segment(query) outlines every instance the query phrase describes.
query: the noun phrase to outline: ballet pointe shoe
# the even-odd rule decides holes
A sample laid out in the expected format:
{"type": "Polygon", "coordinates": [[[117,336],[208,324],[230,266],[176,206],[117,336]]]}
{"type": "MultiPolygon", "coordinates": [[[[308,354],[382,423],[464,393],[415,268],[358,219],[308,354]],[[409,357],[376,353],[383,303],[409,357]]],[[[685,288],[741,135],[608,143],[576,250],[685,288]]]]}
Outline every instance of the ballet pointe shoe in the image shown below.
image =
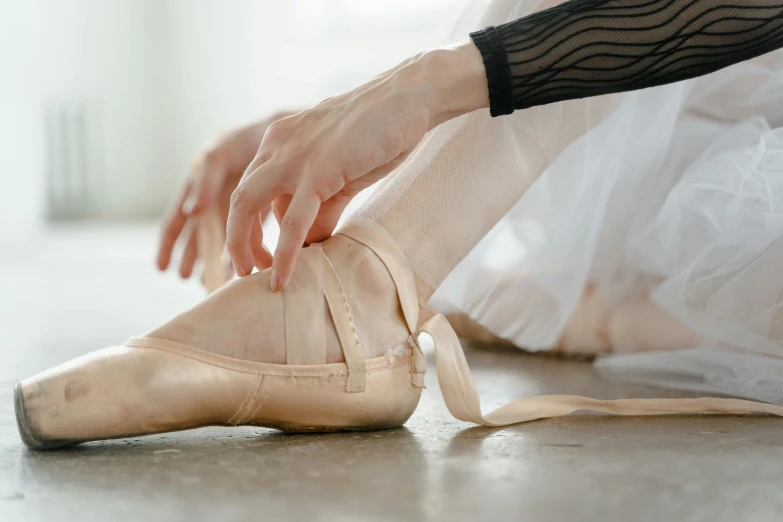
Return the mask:
{"type": "Polygon", "coordinates": [[[514,347],[512,342],[497,336],[466,314],[462,313],[456,313],[454,314],[449,314],[445,316],[451,326],[459,338],[472,342],[480,344],[501,346],[506,347],[514,347]]]}
{"type": "MultiPolygon", "coordinates": [[[[571,316],[558,343],[548,350],[542,351],[529,350],[524,347],[517,347],[527,352],[539,355],[578,360],[592,360],[605,354],[688,349],[698,346],[700,339],[698,335],[650,301],[649,297],[624,303],[621,307],[615,307],[605,300],[592,284],[588,284],[580,301],[571,316]]],[[[465,314],[454,314],[446,316],[458,337],[478,343],[505,346],[515,346],[512,342],[498,337],[465,314]]]]}
{"type": "MultiPolygon", "coordinates": [[[[416,409],[423,386],[424,359],[409,332],[393,295],[396,316],[386,322],[398,321],[403,335],[396,344],[369,351],[383,354],[366,359],[360,341],[368,343],[368,329],[357,331],[353,318],[367,312],[353,308],[348,298],[361,290],[345,274],[360,270],[361,266],[341,268],[342,281],[333,265],[328,245],[314,244],[301,252],[293,278],[284,292],[269,293],[267,273],[254,274],[223,288],[189,312],[169,323],[185,329],[219,311],[213,303],[232,303],[220,294],[251,289],[278,303],[265,312],[281,311],[286,364],[261,363],[231,357],[161,337],[168,331],[166,325],[140,338],[131,339],[123,345],[99,350],[19,382],[15,389],[15,407],[19,432],[25,444],[32,449],[54,449],[83,442],[174,431],[207,426],[259,426],[295,432],[314,432],[386,429],[401,426],[416,409]],[[327,362],[328,335],[336,336],[344,362],[327,362]]],[[[369,342],[387,343],[392,337],[387,333],[372,331],[369,342]]],[[[377,304],[380,300],[369,297],[363,304],[382,314],[389,310],[377,304]]],[[[347,239],[343,237],[327,241],[331,245],[347,239]]]]}
{"type": "MultiPolygon", "coordinates": [[[[286,364],[262,363],[233,358],[151,335],[130,340],[124,345],[94,352],[20,382],[15,389],[15,406],[19,432],[25,444],[32,449],[53,449],[94,440],[151,434],[215,425],[227,426],[252,425],[297,432],[384,429],[402,425],[416,409],[424,383],[426,361],[416,341],[420,333],[428,333],[434,341],[438,381],[447,407],[456,419],[486,426],[501,426],[566,415],[582,410],[618,415],[660,415],[684,413],[723,414],[767,413],[783,417],[783,406],[736,399],[638,399],[598,400],[569,394],[519,398],[484,415],[479,396],[457,336],[445,317],[423,309],[412,270],[392,239],[379,230],[349,226],[338,233],[363,245],[381,261],[396,288],[399,319],[408,334],[406,342],[390,348],[381,356],[365,359],[347,295],[357,295],[351,277],[341,281],[322,245],[314,245],[301,252],[294,275],[286,290],[275,294],[284,313],[286,364]],[[345,361],[326,363],[325,339],[327,308],[345,361]]],[[[214,299],[254,277],[265,277],[256,273],[216,293],[214,299]]],[[[203,308],[209,310],[209,298],[203,308]]]]}
{"type": "Polygon", "coordinates": [[[606,323],[611,314],[609,307],[592,286],[588,285],[583,296],[568,322],[558,343],[547,350],[533,350],[523,346],[517,346],[509,340],[499,337],[466,314],[448,314],[446,318],[459,338],[478,343],[507,347],[516,347],[526,352],[540,356],[574,360],[592,360],[599,354],[611,352],[611,346],[604,333],[606,323]]]}

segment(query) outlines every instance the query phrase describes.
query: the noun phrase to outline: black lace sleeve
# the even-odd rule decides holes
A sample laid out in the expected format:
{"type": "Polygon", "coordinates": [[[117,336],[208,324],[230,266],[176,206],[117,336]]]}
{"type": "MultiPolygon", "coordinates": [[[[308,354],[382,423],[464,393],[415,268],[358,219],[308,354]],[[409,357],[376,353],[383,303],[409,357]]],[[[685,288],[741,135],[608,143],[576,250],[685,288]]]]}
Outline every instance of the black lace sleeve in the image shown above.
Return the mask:
{"type": "Polygon", "coordinates": [[[518,109],[560,101],[651,87],[700,76],[783,47],[783,0],[573,0],[506,24],[472,33],[471,38],[482,54],[488,79],[492,116],[508,114],[518,109]]]}

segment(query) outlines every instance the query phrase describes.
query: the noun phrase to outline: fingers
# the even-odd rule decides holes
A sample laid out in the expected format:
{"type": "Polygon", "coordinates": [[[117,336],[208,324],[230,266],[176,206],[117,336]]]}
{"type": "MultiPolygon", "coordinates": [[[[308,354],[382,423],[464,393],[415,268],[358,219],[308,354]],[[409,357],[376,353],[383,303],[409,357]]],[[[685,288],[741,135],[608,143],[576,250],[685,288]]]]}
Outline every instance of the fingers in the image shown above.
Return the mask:
{"type": "Polygon", "coordinates": [[[224,246],[223,251],[221,255],[221,260],[226,276],[227,281],[232,279],[236,274],[233,263],[225,245],[224,246]]]}
{"type": "Polygon", "coordinates": [[[171,256],[175,243],[182,233],[190,215],[197,215],[217,203],[225,178],[225,172],[219,152],[208,152],[196,165],[189,181],[182,192],[177,196],[164,222],[159,246],[157,263],[160,270],[166,270],[170,264],[171,256]]]}
{"type": "Polygon", "coordinates": [[[264,270],[272,266],[273,256],[265,246],[263,243],[263,237],[262,218],[260,214],[254,221],[251,233],[251,244],[250,244],[255,266],[260,270],[264,270]]]}
{"type": "Polygon", "coordinates": [[[198,249],[196,227],[192,225],[188,227],[188,240],[185,248],[183,252],[179,269],[179,273],[182,278],[186,279],[190,277],[193,271],[194,266],[198,256],[198,249]]]}
{"type": "Polygon", "coordinates": [[[290,281],[298,255],[305,241],[307,235],[318,213],[321,201],[315,192],[303,187],[297,190],[281,222],[280,229],[280,236],[274,257],[272,274],[270,280],[270,290],[275,291],[284,289],[290,281]]]}
{"type": "Polygon", "coordinates": [[[322,203],[315,221],[308,232],[304,242],[307,244],[316,243],[324,241],[332,235],[344,210],[353,198],[349,196],[338,195],[322,203]]]}
{"type": "Polygon", "coordinates": [[[182,210],[183,205],[190,192],[188,185],[185,189],[180,193],[170,208],[169,212],[163,222],[157,258],[157,265],[160,270],[166,270],[169,265],[174,245],[179,237],[188,219],[186,214],[182,210]]]}
{"type": "Polygon", "coordinates": [[[227,224],[227,247],[235,266],[237,272],[240,277],[250,274],[254,265],[254,258],[251,246],[251,235],[254,223],[258,223],[258,215],[262,210],[266,209],[279,194],[278,185],[262,166],[241,182],[232,195],[227,224]]]}
{"type": "Polygon", "coordinates": [[[197,216],[217,204],[221,189],[225,180],[226,170],[222,165],[217,153],[208,153],[197,168],[197,173],[193,179],[189,197],[183,204],[183,210],[185,214],[197,216]]]}
{"type": "Polygon", "coordinates": [[[272,207],[273,212],[276,220],[278,224],[282,223],[283,218],[285,215],[291,202],[292,196],[288,194],[283,194],[274,200],[272,207]]]}
{"type": "MultiPolygon", "coordinates": [[[[352,198],[338,195],[320,204],[319,210],[315,220],[307,234],[304,243],[308,244],[321,242],[331,236],[344,210],[352,198]]],[[[279,224],[282,223],[284,217],[293,198],[289,195],[280,195],[273,203],[274,214],[279,224]]]]}

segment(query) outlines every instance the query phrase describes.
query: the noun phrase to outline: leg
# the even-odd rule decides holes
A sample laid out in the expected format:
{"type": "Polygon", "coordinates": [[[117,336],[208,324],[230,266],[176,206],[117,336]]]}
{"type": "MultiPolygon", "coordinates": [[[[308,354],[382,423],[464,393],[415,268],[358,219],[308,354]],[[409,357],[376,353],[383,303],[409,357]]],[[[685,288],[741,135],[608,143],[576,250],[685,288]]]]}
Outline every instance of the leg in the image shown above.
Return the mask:
{"type": "Polygon", "coordinates": [[[508,211],[541,174],[552,160],[577,138],[608,115],[618,105],[619,97],[605,97],[601,99],[583,100],[535,108],[509,117],[494,119],[484,112],[471,114],[437,128],[397,170],[392,179],[347,221],[352,225],[382,231],[392,237],[409,261],[417,278],[419,296],[426,301],[454,267],[508,211]]]}

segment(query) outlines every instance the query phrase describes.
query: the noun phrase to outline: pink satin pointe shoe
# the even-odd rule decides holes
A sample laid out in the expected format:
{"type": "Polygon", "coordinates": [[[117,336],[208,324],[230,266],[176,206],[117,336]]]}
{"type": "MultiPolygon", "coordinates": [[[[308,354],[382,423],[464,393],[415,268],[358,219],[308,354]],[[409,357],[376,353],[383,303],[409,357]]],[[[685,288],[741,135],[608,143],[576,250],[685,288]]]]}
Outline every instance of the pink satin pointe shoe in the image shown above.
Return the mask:
{"type": "MultiPolygon", "coordinates": [[[[535,354],[560,358],[582,360],[592,360],[604,354],[672,350],[684,350],[697,347],[700,341],[699,336],[685,325],[659,308],[647,297],[613,306],[592,286],[588,284],[580,301],[574,310],[557,344],[545,351],[529,350],[535,354]]],[[[465,314],[453,314],[446,317],[460,338],[483,344],[506,346],[516,346],[510,341],[499,337],[465,314]]],[[[528,351],[525,347],[517,347],[523,350],[528,351]]]]}
{"type": "Polygon", "coordinates": [[[124,345],[96,351],[20,382],[15,389],[16,417],[23,442],[33,449],[53,449],[89,441],[166,432],[215,425],[229,426],[250,425],[297,431],[371,430],[401,426],[415,410],[423,387],[426,362],[416,342],[420,333],[427,332],[434,340],[439,384],[448,409],[457,419],[486,426],[503,426],[587,410],[619,415],[660,415],[682,413],[740,414],[755,412],[783,415],[783,406],[736,399],[637,399],[599,400],[567,394],[519,398],[485,415],[457,336],[445,318],[421,308],[412,270],[403,256],[381,232],[351,226],[323,244],[310,246],[300,254],[294,277],[284,293],[269,293],[266,273],[256,274],[229,285],[185,314],[141,338],[132,339],[124,345]],[[197,339],[197,344],[215,348],[224,332],[212,327],[211,316],[238,317],[237,310],[246,310],[247,298],[234,299],[232,293],[264,296],[266,305],[259,313],[279,313],[282,332],[254,332],[253,337],[285,338],[280,364],[260,363],[219,354],[172,340],[180,336],[197,339]],[[379,266],[388,280],[390,293],[372,286],[379,266]],[[338,253],[353,249],[361,255],[338,259],[332,244],[348,241],[338,253]],[[339,346],[342,362],[327,362],[336,356],[329,346],[339,346]],[[240,303],[243,307],[231,310],[232,303],[240,303]]]}
{"type": "MultiPolygon", "coordinates": [[[[369,297],[361,304],[393,317],[374,323],[365,320],[359,332],[353,319],[374,312],[353,307],[349,298],[368,286],[367,278],[345,276],[386,267],[376,258],[368,268],[369,249],[352,258],[354,265],[335,270],[327,245],[316,244],[302,250],[293,279],[284,292],[270,293],[267,274],[254,274],[221,290],[187,313],[143,337],[130,339],[125,345],[98,350],[22,381],[15,387],[15,405],[19,431],[26,446],[36,449],[52,449],[88,441],[151,434],[213,425],[226,426],[252,425],[291,431],[373,430],[401,426],[415,410],[423,385],[424,361],[401,314],[389,275],[389,297],[369,297]],[[263,294],[268,304],[259,314],[279,314],[282,323],[278,332],[266,331],[259,334],[286,339],[281,364],[252,362],[176,342],[177,336],[194,337],[193,331],[216,315],[240,314],[240,310],[226,310],[231,304],[234,297],[244,292],[263,294]],[[366,359],[361,344],[381,343],[370,350],[381,355],[366,359]],[[327,362],[338,358],[326,348],[329,343],[340,348],[343,362],[327,362]]],[[[364,248],[341,237],[327,244],[343,243],[357,251],[364,248]]],[[[199,339],[199,347],[210,341],[199,339]]]]}

